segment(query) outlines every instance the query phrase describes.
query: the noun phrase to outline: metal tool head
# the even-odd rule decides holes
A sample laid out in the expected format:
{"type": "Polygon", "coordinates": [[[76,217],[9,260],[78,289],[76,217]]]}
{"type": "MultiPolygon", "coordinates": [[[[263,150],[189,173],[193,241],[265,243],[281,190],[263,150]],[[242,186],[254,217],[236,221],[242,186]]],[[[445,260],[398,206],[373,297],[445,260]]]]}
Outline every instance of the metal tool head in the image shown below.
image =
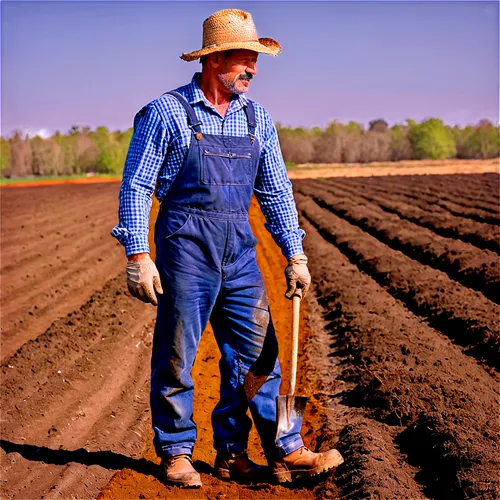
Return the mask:
{"type": "Polygon", "coordinates": [[[296,433],[300,433],[308,399],[307,397],[295,396],[279,396],[276,398],[277,404],[277,440],[287,435],[296,433]]]}

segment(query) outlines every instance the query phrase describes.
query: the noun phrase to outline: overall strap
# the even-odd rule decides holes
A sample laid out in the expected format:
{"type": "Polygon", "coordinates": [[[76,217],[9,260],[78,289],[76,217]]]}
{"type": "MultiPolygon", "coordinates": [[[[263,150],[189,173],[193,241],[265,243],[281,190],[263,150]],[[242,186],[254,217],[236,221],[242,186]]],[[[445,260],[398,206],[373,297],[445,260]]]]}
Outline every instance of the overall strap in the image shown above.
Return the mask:
{"type": "Polygon", "coordinates": [[[253,144],[255,137],[255,132],[257,124],[256,123],[255,112],[253,104],[251,101],[246,101],[248,102],[244,105],[244,109],[246,114],[248,126],[248,130],[250,138],[251,143],[253,144]]]}
{"type": "Polygon", "coordinates": [[[173,96],[178,99],[178,100],[187,112],[188,120],[188,125],[193,131],[197,140],[201,140],[202,138],[201,128],[202,122],[198,118],[193,108],[187,100],[179,93],[175,91],[170,91],[165,93],[173,96]]]}

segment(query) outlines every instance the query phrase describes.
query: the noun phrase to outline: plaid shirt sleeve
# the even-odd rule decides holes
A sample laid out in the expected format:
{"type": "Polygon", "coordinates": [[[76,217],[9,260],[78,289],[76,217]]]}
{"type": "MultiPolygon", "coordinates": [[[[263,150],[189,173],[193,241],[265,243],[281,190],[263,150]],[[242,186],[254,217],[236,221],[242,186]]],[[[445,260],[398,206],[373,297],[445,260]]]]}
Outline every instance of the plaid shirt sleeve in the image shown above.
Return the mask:
{"type": "Polygon", "coordinates": [[[254,192],[266,219],[265,227],[271,234],[274,240],[281,249],[283,254],[287,258],[303,252],[302,243],[305,233],[298,225],[298,216],[292,189],[292,184],[288,177],[282,155],[275,126],[269,114],[262,108],[264,117],[260,163],[254,187],[254,192]]]}
{"type": "Polygon", "coordinates": [[[158,173],[164,161],[168,145],[167,130],[154,104],[150,103],[142,108],[136,115],[134,119],[134,130],[127,154],[119,196],[119,224],[113,227],[110,234],[116,238],[124,246],[127,257],[130,255],[150,251],[148,240],[150,211],[158,173]]]}

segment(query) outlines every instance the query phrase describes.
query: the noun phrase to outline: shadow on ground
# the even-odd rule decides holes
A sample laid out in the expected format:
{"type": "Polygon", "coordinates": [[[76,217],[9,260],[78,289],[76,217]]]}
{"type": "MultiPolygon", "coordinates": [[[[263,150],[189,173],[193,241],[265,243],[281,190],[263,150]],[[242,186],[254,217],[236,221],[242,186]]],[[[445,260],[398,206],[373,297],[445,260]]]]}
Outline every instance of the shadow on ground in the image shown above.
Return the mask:
{"type": "MultiPolygon", "coordinates": [[[[56,449],[28,444],[20,444],[0,439],[0,447],[7,453],[17,453],[27,460],[62,466],[71,463],[78,463],[88,466],[97,465],[110,470],[116,470],[129,469],[142,474],[151,476],[163,483],[163,479],[160,474],[158,465],[151,461],[143,458],[136,459],[107,450],[90,452],[82,448],[75,450],[56,449]]],[[[290,489],[302,488],[313,489],[324,479],[327,474],[322,474],[315,477],[305,478],[298,478],[292,483],[282,483],[281,486],[290,489]]],[[[264,473],[261,481],[254,484],[244,484],[249,489],[256,490],[267,488],[269,484],[274,482],[271,476],[271,472],[268,467],[264,467],[264,473]]],[[[197,460],[192,464],[198,472],[213,475],[213,468],[205,462],[197,460]]]]}
{"type": "MultiPolygon", "coordinates": [[[[126,468],[133,470],[142,474],[149,475],[159,479],[158,465],[144,458],[136,459],[107,450],[90,452],[82,448],[76,450],[54,449],[28,444],[19,444],[0,439],[0,447],[7,453],[18,453],[27,460],[48,463],[46,464],[65,465],[72,462],[89,466],[94,465],[98,465],[104,468],[112,470],[119,470],[126,468]]],[[[206,469],[208,465],[204,464],[206,469]]]]}

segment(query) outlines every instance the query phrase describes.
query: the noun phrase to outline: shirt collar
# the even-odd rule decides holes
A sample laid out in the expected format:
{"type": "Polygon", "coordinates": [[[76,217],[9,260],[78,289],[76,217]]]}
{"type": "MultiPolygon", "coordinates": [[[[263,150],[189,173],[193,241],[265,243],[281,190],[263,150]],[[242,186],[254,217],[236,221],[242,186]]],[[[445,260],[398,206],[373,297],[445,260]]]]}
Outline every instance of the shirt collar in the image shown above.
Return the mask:
{"type": "MultiPolygon", "coordinates": [[[[191,81],[187,88],[186,98],[190,104],[194,104],[200,102],[201,102],[210,107],[214,107],[206,98],[203,93],[198,84],[198,80],[201,75],[201,72],[196,72],[193,76],[191,81]]],[[[240,94],[232,94],[232,100],[238,100],[241,108],[242,107],[246,106],[248,101],[246,97],[240,94]]]]}

